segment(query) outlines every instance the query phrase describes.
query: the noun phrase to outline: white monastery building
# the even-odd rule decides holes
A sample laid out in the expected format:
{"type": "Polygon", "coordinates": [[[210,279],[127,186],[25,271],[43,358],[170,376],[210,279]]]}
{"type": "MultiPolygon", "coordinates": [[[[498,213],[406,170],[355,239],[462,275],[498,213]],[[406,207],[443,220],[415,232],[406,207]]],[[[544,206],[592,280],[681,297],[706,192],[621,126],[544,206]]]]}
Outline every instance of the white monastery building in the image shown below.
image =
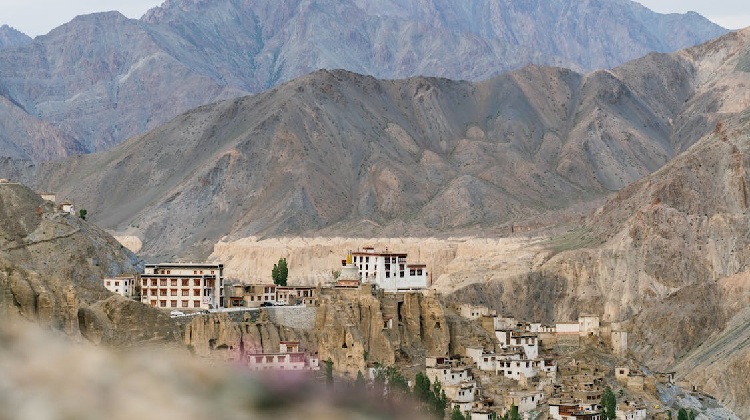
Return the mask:
{"type": "Polygon", "coordinates": [[[407,253],[401,253],[389,252],[387,248],[382,252],[375,251],[373,247],[366,247],[361,251],[352,252],[353,264],[357,266],[363,284],[370,283],[376,284],[380,288],[389,292],[422,289],[429,287],[430,283],[426,265],[414,263],[407,263],[407,253]]]}
{"type": "Polygon", "coordinates": [[[224,279],[224,264],[172,263],[164,264],[146,264],[144,273],[141,277],[141,301],[154,307],[165,308],[215,309],[224,306],[224,279]]]}

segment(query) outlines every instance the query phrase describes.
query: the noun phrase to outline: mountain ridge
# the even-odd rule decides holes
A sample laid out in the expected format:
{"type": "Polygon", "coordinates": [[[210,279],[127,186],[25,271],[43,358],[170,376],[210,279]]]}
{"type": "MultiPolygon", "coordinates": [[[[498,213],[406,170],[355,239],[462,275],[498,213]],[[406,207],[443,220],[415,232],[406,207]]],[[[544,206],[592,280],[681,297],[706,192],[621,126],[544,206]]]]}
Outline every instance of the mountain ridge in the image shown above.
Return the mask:
{"type": "Polygon", "coordinates": [[[371,236],[493,233],[506,234],[512,224],[610,194],[653,172],[709,132],[717,121],[748,103],[733,101],[733,92],[744,82],[744,72],[735,70],[748,45],[746,32],[727,35],[722,40],[673,54],[653,54],[614,69],[582,75],[570,70],[532,66],[477,83],[423,77],[401,80],[382,80],[345,71],[320,71],[260,94],[198,108],[139,138],[134,138],[108,152],[36,167],[39,188],[58,191],[81,202],[97,222],[114,231],[141,237],[144,255],[209,255],[212,244],[222,237],[298,235],[371,236]],[[713,51],[720,46],[723,52],[703,63],[697,50],[713,51]],[[185,225],[174,224],[174,217],[185,217],[185,225]],[[191,250],[184,249],[183,242],[196,246],[191,250]]]}
{"type": "MultiPolygon", "coordinates": [[[[171,1],[146,13],[141,20],[127,19],[116,11],[81,16],[23,45],[0,49],[0,83],[8,99],[34,118],[60,132],[59,137],[70,139],[59,152],[49,153],[34,139],[35,146],[1,154],[46,162],[68,155],[104,150],[132,136],[139,135],[197,106],[267,90],[281,83],[322,68],[342,68],[383,78],[402,78],[421,74],[477,81],[531,63],[586,69],[612,66],[651,51],[671,51],[721,35],[727,31],[695,15],[659,15],[629,1],[606,2],[561,0],[524,5],[476,0],[462,7],[443,0],[414,0],[410,3],[317,0],[249,1],[171,1]],[[574,18],[581,16],[583,24],[573,26],[574,18]],[[379,14],[380,10],[393,10],[389,15],[379,14]]],[[[7,125],[1,127],[9,139],[22,139],[26,135],[21,127],[7,125]]]]}

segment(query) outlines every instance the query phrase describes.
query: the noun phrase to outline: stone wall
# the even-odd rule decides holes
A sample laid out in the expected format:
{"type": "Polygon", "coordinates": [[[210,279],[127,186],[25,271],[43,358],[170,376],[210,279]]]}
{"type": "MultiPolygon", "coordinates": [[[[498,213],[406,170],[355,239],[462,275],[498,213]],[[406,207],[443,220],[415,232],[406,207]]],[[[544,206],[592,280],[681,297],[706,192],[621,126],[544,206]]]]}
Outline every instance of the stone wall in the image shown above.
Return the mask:
{"type": "Polygon", "coordinates": [[[261,309],[268,314],[269,321],[278,326],[283,326],[301,330],[313,330],[315,327],[318,307],[301,307],[294,306],[290,307],[271,307],[261,309]]]}

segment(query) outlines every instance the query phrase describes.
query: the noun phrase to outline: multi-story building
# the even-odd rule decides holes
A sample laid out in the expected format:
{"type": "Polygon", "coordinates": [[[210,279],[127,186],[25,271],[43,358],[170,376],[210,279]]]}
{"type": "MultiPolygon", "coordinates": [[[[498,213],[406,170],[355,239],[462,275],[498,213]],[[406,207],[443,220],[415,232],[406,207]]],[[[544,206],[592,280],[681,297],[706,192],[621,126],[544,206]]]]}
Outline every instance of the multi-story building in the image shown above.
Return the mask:
{"type": "Polygon", "coordinates": [[[224,268],[223,264],[171,263],[163,264],[147,264],[144,273],[141,277],[141,301],[154,307],[169,308],[216,309],[224,306],[224,268]]]}
{"type": "Polygon", "coordinates": [[[114,278],[107,278],[103,279],[103,283],[106,289],[112,292],[120,295],[126,297],[132,297],[135,293],[136,280],[136,276],[135,275],[131,276],[121,276],[114,278]]]}
{"type": "Polygon", "coordinates": [[[362,251],[352,252],[353,262],[359,269],[360,277],[363,283],[373,283],[383,290],[391,292],[406,290],[422,289],[429,287],[429,277],[425,264],[407,263],[407,254],[390,252],[386,248],[385,252],[377,252],[371,247],[365,247],[362,251]]]}
{"type": "Polygon", "coordinates": [[[279,353],[246,353],[245,359],[250,369],[258,371],[271,370],[303,371],[308,370],[319,370],[319,360],[315,357],[310,356],[300,350],[299,346],[299,342],[293,342],[281,341],[279,347],[279,353]]]}

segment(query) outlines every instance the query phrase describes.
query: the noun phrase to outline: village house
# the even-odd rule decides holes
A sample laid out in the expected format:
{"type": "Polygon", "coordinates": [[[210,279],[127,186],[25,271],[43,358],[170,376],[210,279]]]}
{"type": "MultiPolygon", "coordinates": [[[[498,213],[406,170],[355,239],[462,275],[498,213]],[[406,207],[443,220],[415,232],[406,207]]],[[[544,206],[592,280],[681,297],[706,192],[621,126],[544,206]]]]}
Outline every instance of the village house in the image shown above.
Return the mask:
{"type": "Polygon", "coordinates": [[[40,192],[39,194],[43,200],[48,201],[54,203],[56,203],[56,194],[52,192],[40,192]]]}
{"type": "Polygon", "coordinates": [[[424,289],[430,286],[429,276],[425,264],[407,263],[407,254],[390,252],[386,249],[382,252],[377,252],[371,247],[366,247],[361,251],[352,252],[353,262],[359,269],[360,278],[362,283],[371,283],[387,292],[392,292],[424,289]]]}
{"type": "Polygon", "coordinates": [[[616,409],[616,416],[617,420],[645,420],[647,417],[647,411],[645,407],[637,404],[633,402],[626,401],[617,404],[616,409]]]}
{"type": "Polygon", "coordinates": [[[146,264],[144,272],[141,276],[141,302],[159,308],[217,309],[224,306],[224,264],[179,263],[164,263],[162,264],[146,264]]]}
{"type": "Polygon", "coordinates": [[[537,409],[538,405],[542,404],[544,397],[544,393],[540,391],[510,391],[505,397],[505,409],[510,410],[511,406],[514,405],[518,408],[518,413],[525,413],[537,409]]]}
{"type": "Polygon", "coordinates": [[[250,370],[257,371],[311,371],[320,369],[318,358],[308,355],[299,349],[299,342],[281,341],[279,345],[279,353],[258,353],[246,352],[245,357],[246,362],[250,370]]]}
{"type": "Polygon", "coordinates": [[[121,276],[114,278],[107,278],[103,279],[103,283],[106,289],[112,292],[120,295],[126,297],[133,297],[135,293],[137,277],[135,274],[131,276],[121,276]]]}
{"type": "Polygon", "coordinates": [[[75,215],[75,210],[74,206],[72,202],[68,200],[64,200],[58,207],[58,210],[64,213],[69,213],[67,214],[75,215]]]}
{"type": "Polygon", "coordinates": [[[270,305],[294,305],[299,304],[310,305],[314,305],[317,299],[317,292],[315,287],[311,286],[281,286],[273,284],[253,284],[251,285],[243,285],[243,297],[242,301],[245,307],[255,308],[270,305]]]}
{"type": "Polygon", "coordinates": [[[600,319],[598,315],[586,314],[581,314],[578,319],[579,323],[579,336],[600,336],[600,319]]]}
{"type": "Polygon", "coordinates": [[[496,316],[496,311],[490,309],[485,306],[474,305],[468,304],[460,304],[459,307],[459,314],[463,317],[470,320],[474,320],[478,319],[483,316],[496,316]]]}

